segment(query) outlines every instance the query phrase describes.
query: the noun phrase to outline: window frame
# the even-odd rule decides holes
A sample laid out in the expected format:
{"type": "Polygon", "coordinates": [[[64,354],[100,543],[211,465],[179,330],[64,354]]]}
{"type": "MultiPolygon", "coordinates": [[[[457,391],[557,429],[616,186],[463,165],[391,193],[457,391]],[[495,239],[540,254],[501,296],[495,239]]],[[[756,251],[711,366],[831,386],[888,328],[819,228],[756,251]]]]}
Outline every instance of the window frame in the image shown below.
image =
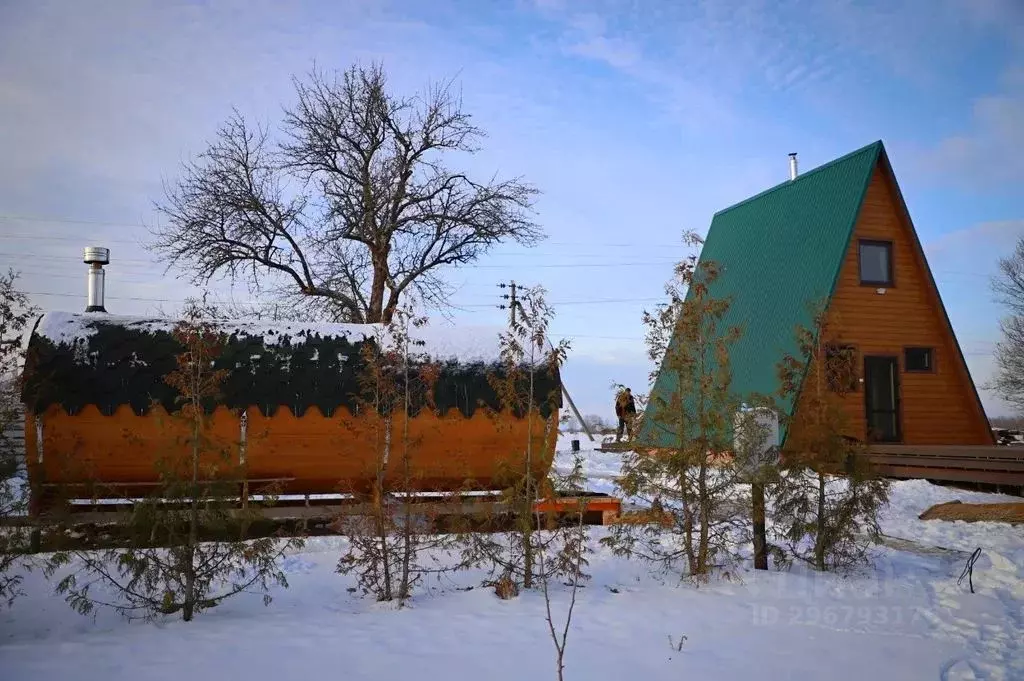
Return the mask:
{"type": "Polygon", "coordinates": [[[903,369],[904,373],[919,374],[936,374],[935,347],[933,346],[914,345],[916,346],[904,346],[903,351],[903,369]],[[907,352],[914,350],[928,350],[929,368],[925,369],[910,369],[907,360],[907,352]]]}
{"type": "Polygon", "coordinates": [[[880,288],[895,288],[895,271],[893,259],[894,255],[894,242],[889,240],[869,239],[858,239],[858,278],[861,286],[880,288]],[[887,250],[887,269],[888,281],[875,281],[863,279],[863,262],[862,253],[864,245],[873,246],[884,246],[887,250]]]}

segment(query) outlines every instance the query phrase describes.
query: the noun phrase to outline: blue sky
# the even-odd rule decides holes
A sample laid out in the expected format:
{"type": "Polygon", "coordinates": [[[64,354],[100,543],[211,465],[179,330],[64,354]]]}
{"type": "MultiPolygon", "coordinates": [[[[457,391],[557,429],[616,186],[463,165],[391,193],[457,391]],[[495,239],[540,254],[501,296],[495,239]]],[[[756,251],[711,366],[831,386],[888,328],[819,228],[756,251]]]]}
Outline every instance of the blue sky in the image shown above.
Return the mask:
{"type": "MultiPolygon", "coordinates": [[[[537,217],[550,237],[531,251],[509,247],[449,276],[459,287],[456,323],[501,323],[496,283],[507,279],[546,286],[559,314],[552,330],[574,341],[566,381],[583,411],[609,414],[612,380],[646,386],[641,310],[656,303],[674,261],[686,254],[678,237],[685,228],[705,233],[713,212],[788,178],[787,152],[797,151],[804,171],[877,139],[883,138],[976,383],[988,381],[1000,314],[987,285],[997,260],[1024,232],[1024,9],[1019,0],[802,1],[792,0],[602,1],[548,0],[393,2],[371,0],[330,2],[48,2],[41,0],[0,5],[0,266],[17,266],[36,301],[46,309],[84,309],[84,270],[78,256],[86,243],[110,245],[113,263],[108,272],[108,310],[130,314],[167,309],[195,289],[164,274],[140,245],[163,180],[174,176],[178,162],[197,152],[234,105],[250,117],[273,122],[292,97],[290,77],[312,67],[344,68],[356,60],[383,60],[396,91],[412,92],[437,79],[457,77],[466,107],[489,134],[482,152],[459,162],[478,174],[521,175],[542,188],[537,217]]],[[[1007,409],[987,391],[981,393],[991,415],[1007,409]]]]}

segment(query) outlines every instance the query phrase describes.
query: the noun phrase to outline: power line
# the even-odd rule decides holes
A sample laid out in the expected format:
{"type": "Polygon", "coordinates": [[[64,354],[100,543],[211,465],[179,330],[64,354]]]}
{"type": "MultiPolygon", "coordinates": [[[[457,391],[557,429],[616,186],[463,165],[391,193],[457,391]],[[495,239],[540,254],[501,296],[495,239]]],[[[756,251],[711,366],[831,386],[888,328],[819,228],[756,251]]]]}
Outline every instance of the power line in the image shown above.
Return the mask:
{"type": "MultiPolygon", "coordinates": [[[[456,266],[460,269],[534,269],[591,268],[599,267],[604,268],[638,266],[649,266],[673,264],[675,262],[672,258],[659,261],[624,262],[584,263],[534,264],[498,264],[494,265],[480,264],[463,264],[456,266]]],[[[0,253],[0,257],[44,259],[61,261],[74,260],[79,261],[81,256],[25,253],[0,253]]],[[[117,262],[151,265],[156,264],[155,261],[150,261],[135,259],[124,259],[117,262]]]]}
{"type": "MultiPolygon", "coordinates": [[[[520,264],[466,264],[458,265],[457,269],[563,269],[586,268],[611,268],[618,267],[651,266],[674,264],[678,260],[671,258],[661,260],[651,261],[584,263],[558,263],[520,264]]],[[[11,258],[21,260],[28,258],[35,260],[49,260],[61,262],[68,261],[80,261],[80,255],[70,255],[35,253],[18,253],[0,252],[0,257],[11,258]]],[[[934,274],[988,278],[990,274],[953,270],[933,270],[934,274]]],[[[117,264],[140,265],[150,267],[159,264],[156,260],[126,259],[117,259],[117,264]]]]}
{"type": "MultiPolygon", "coordinates": [[[[63,236],[49,235],[27,234],[5,234],[4,238],[14,239],[35,240],[62,241],[84,243],[87,241],[80,236],[63,236]]],[[[144,245],[140,241],[136,240],[120,239],[109,238],[104,236],[97,240],[107,243],[120,243],[140,246],[144,245]]]]}
{"type": "MultiPolygon", "coordinates": [[[[25,252],[23,253],[16,253],[0,252],[0,257],[6,257],[21,260],[28,258],[34,260],[74,261],[81,262],[81,255],[70,255],[25,252]]],[[[131,263],[142,264],[152,266],[157,263],[151,260],[131,259],[118,259],[116,263],[131,263]]]]}
{"type": "MultiPolygon", "coordinates": [[[[581,253],[577,252],[567,253],[565,251],[549,252],[529,250],[524,252],[488,253],[488,257],[500,258],[507,257],[560,257],[583,258],[608,257],[608,252],[592,253],[581,253]]],[[[68,236],[29,234],[5,234],[3,238],[14,239],[85,243],[85,239],[80,236],[68,236]]],[[[680,247],[680,245],[658,244],[652,244],[644,242],[635,242],[631,244],[605,244],[590,242],[580,242],[576,243],[566,242],[566,245],[579,246],[587,245],[600,246],[645,248],[665,248],[680,247]]],[[[119,243],[142,247],[147,246],[142,240],[124,239],[118,239],[104,237],[94,240],[106,243],[119,243]]],[[[556,245],[564,242],[544,242],[545,244],[556,245]]]]}
{"type": "MultiPolygon", "coordinates": [[[[644,337],[598,335],[583,333],[574,333],[570,331],[552,332],[553,335],[577,338],[616,340],[643,341],[644,337]]],[[[107,299],[127,301],[169,303],[183,303],[186,299],[158,298],[131,296],[106,296],[107,299]]],[[[630,302],[644,300],[661,300],[659,299],[615,299],[611,300],[573,301],[552,302],[551,305],[569,305],[614,302],[630,302]]],[[[85,298],[84,294],[79,294],[27,291],[29,295],[49,296],[75,298],[85,298]]],[[[243,301],[235,300],[225,301],[216,301],[222,304],[227,303],[239,305],[254,304],[259,301],[247,300],[243,301]]],[[[993,352],[985,351],[972,351],[962,353],[966,356],[991,356],[993,352]]],[[[493,304],[480,304],[466,307],[493,307],[493,304]]]]}
{"type": "Polygon", "coordinates": [[[114,222],[92,220],[34,216],[0,215],[0,220],[9,221],[36,222],[42,223],[65,224],[75,224],[116,227],[125,227],[149,229],[149,226],[140,223],[114,222]]]}
{"type": "MultiPolygon", "coordinates": [[[[633,299],[625,298],[623,299],[600,299],[565,301],[553,301],[550,305],[574,305],[607,304],[659,301],[663,298],[637,298],[633,299]]],[[[126,300],[146,302],[185,302],[184,298],[155,298],[136,296],[125,296],[109,295],[105,297],[114,300],[126,300]]],[[[46,292],[41,291],[25,291],[30,295],[79,298],[84,297],[85,293],[46,292]]],[[[495,305],[491,303],[473,303],[463,304],[453,303],[453,306],[471,308],[491,308],[495,305]]],[[[237,303],[256,303],[260,301],[249,300],[247,301],[233,301],[237,303]]]]}
{"type": "MultiPolygon", "coordinates": [[[[119,222],[35,216],[0,215],[0,220],[9,221],[19,221],[58,224],[77,224],[116,227],[124,227],[149,229],[153,226],[140,223],[119,222]]],[[[645,247],[656,247],[661,248],[672,247],[678,248],[686,246],[680,242],[658,244],[646,242],[639,245],[637,241],[620,243],[587,241],[550,241],[544,240],[543,243],[551,245],[570,246],[577,246],[586,245],[616,247],[632,247],[641,245],[645,247]]],[[[80,240],[79,237],[56,237],[52,239],[63,240],[80,240]]],[[[44,238],[33,235],[26,235],[25,238],[44,238]]]]}

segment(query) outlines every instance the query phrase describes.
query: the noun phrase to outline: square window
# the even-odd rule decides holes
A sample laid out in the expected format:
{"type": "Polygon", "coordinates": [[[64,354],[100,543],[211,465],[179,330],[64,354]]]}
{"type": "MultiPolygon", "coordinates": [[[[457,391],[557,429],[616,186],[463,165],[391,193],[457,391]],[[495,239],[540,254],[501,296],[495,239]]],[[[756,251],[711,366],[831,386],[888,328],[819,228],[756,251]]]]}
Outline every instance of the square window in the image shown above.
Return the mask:
{"type": "Polygon", "coordinates": [[[933,371],[933,353],[932,348],[920,347],[904,348],[904,370],[908,372],[929,372],[933,371]]]}
{"type": "Polygon", "coordinates": [[[862,284],[883,287],[891,287],[893,282],[892,269],[892,243],[880,241],[866,241],[862,240],[859,244],[859,256],[860,280],[862,284]]]}
{"type": "Polygon", "coordinates": [[[855,346],[837,345],[826,345],[824,356],[826,366],[825,377],[829,389],[841,395],[856,391],[858,383],[856,352],[855,346]]]}

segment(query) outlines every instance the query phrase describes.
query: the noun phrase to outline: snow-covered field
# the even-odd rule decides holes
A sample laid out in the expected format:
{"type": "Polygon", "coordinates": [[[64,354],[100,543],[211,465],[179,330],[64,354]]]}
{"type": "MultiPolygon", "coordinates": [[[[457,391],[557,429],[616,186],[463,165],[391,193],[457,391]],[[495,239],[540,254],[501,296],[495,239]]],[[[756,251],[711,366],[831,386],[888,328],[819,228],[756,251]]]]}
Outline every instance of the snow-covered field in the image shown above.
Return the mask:
{"type": "MultiPolygon", "coordinates": [[[[566,658],[566,679],[693,679],[722,680],[829,679],[867,681],[926,679],[1024,679],[1024,529],[1007,525],[917,520],[917,515],[932,504],[957,498],[966,501],[1012,500],[996,495],[964,492],[915,481],[893,484],[892,503],[884,518],[885,534],[917,543],[879,547],[873,570],[849,579],[795,569],[789,573],[744,571],[741,583],[718,582],[699,588],[655,578],[643,564],[614,557],[595,543],[603,532],[595,528],[590,581],[578,597],[566,658]],[[956,584],[968,553],[979,547],[983,552],[974,569],[975,594],[956,584]],[[673,645],[681,636],[687,637],[680,652],[673,645]]],[[[333,573],[343,539],[315,538],[285,563],[291,588],[278,590],[267,608],[256,595],[238,597],[186,624],[177,619],[155,624],[129,623],[106,611],[91,619],[74,614],[37,574],[26,580],[27,595],[0,614],[0,679],[74,679],[78,681],[243,679],[255,681],[301,678],[364,679],[528,680],[554,678],[554,657],[540,593],[526,593],[511,601],[499,601],[489,589],[476,588],[480,575],[462,573],[434,584],[401,612],[348,592],[354,580],[333,573]]],[[[619,455],[584,451],[593,490],[611,492],[619,455]]],[[[553,594],[556,618],[564,614],[569,589],[560,585],[553,594]]],[[[568,466],[568,437],[560,443],[559,467],[568,466]]]]}

